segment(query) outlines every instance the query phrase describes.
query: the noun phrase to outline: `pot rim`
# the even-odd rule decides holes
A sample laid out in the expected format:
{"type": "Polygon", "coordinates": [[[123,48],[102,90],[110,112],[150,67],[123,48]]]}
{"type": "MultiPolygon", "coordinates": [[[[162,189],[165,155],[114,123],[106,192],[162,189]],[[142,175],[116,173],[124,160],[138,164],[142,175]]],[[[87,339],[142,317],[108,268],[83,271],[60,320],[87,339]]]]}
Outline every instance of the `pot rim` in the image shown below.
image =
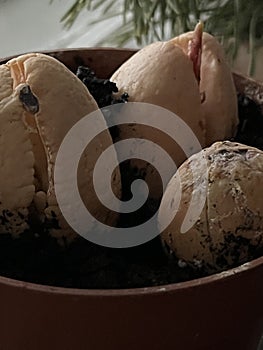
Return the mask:
{"type": "Polygon", "coordinates": [[[0,65],[4,64],[8,61],[21,55],[24,55],[32,53],[38,53],[45,54],[53,56],[54,55],[59,55],[65,53],[63,52],[72,53],[77,53],[81,51],[85,51],[89,52],[96,51],[104,51],[109,52],[113,50],[120,52],[135,53],[139,50],[135,48],[122,48],[106,46],[91,47],[79,46],[81,47],[65,48],[57,48],[59,49],[53,48],[49,49],[33,50],[24,51],[16,54],[12,54],[7,56],[1,57],[0,55],[0,65]]]}
{"type": "Polygon", "coordinates": [[[187,290],[220,282],[225,281],[238,275],[243,274],[260,267],[263,266],[263,255],[260,258],[254,259],[239,266],[217,273],[207,276],[183,282],[174,283],[165,285],[153,286],[149,287],[118,289],[93,289],[61,287],[40,284],[22,281],[6,277],[0,276],[0,285],[3,285],[11,287],[20,288],[36,292],[43,293],[61,295],[74,296],[99,297],[123,297],[131,296],[133,297],[146,295],[169,294],[181,290],[187,290]]]}

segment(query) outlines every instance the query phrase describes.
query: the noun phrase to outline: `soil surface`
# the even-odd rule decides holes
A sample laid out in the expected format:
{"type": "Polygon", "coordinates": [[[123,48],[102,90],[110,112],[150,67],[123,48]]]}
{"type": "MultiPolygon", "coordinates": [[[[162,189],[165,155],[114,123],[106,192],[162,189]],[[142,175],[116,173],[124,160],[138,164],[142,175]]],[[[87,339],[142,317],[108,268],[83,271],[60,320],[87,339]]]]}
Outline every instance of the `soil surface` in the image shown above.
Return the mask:
{"type": "MultiPolygon", "coordinates": [[[[10,235],[0,234],[0,275],[20,280],[55,286],[98,289],[144,287],[167,284],[189,280],[203,276],[205,272],[199,271],[194,271],[189,267],[182,264],[174,257],[167,254],[158,237],[141,246],[127,249],[112,249],[95,245],[80,237],[68,247],[62,247],[52,238],[48,234],[44,228],[36,228],[26,232],[17,239],[12,239],[10,235]]],[[[244,95],[238,95],[239,111],[240,122],[235,140],[242,143],[263,149],[263,117],[258,106],[254,102],[244,95]]],[[[113,103],[125,103],[129,97],[125,94],[117,100],[112,96],[116,89],[116,85],[102,79],[97,80],[92,72],[83,70],[78,71],[79,76],[86,84],[91,83],[94,95],[99,102],[100,107],[113,103]]],[[[122,166],[126,181],[126,187],[133,178],[135,174],[127,174],[127,164],[122,166]]],[[[138,217],[153,215],[141,211],[138,217]]],[[[111,130],[113,139],[118,134],[117,130],[111,130]]],[[[257,252],[253,258],[260,256],[263,252],[257,252]]],[[[129,197],[129,191],[124,191],[124,196],[129,197]]],[[[131,222],[135,221],[133,216],[131,222]]]]}

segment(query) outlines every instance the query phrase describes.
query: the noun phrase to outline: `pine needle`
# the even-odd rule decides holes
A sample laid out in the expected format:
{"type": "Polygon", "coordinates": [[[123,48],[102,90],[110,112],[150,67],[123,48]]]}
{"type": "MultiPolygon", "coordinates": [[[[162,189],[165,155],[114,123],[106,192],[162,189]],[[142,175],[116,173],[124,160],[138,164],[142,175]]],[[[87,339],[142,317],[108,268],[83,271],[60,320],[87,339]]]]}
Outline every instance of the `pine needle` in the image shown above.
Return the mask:
{"type": "Polygon", "coordinates": [[[231,59],[235,59],[240,43],[248,43],[251,57],[249,71],[253,74],[255,54],[258,47],[262,45],[263,37],[263,0],[146,0],[121,0],[117,1],[109,0],[76,0],[72,6],[68,9],[61,19],[66,28],[70,28],[77,19],[80,13],[86,10],[92,11],[100,9],[102,14],[97,20],[92,20],[93,23],[105,20],[111,17],[116,17],[122,14],[123,22],[121,26],[114,32],[105,37],[105,42],[109,42],[118,46],[127,44],[130,40],[135,39],[138,45],[146,44],[155,40],[164,40],[182,33],[193,29],[198,21],[201,20],[205,23],[205,30],[218,37],[225,47],[231,59]]]}

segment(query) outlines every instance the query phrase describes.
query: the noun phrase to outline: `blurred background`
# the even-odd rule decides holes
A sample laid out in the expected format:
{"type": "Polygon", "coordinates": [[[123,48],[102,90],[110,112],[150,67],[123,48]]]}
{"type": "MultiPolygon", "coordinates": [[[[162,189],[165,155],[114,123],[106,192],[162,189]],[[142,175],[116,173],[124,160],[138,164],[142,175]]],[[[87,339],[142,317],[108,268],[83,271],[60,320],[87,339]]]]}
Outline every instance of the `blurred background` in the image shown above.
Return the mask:
{"type": "Polygon", "coordinates": [[[257,0],[142,0],[18,0],[0,0],[0,58],[30,51],[46,50],[60,48],[96,46],[103,46],[139,48],[153,41],[168,39],[185,31],[192,30],[199,19],[204,20],[205,30],[216,36],[225,47],[228,58],[233,69],[259,79],[263,81],[263,0],[257,0]]]}

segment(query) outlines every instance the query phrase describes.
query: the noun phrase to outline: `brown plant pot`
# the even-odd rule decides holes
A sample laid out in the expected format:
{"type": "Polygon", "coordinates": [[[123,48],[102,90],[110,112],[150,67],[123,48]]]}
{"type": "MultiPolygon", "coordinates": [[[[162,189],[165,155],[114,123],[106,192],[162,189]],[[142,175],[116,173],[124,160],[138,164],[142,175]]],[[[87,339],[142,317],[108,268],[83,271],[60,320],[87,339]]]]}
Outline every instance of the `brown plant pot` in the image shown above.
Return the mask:
{"type": "MultiPolygon", "coordinates": [[[[223,349],[256,350],[263,330],[263,256],[241,266],[215,275],[186,282],[156,287],[120,290],[98,290],[70,289],[38,285],[0,277],[0,349],[7,350],[73,350],[149,350],[181,349],[210,350],[223,349]]],[[[60,50],[50,53],[74,70],[81,64],[89,65],[102,77],[110,76],[113,71],[135,51],[129,50],[103,49],[60,50]]],[[[234,73],[237,91],[244,91],[262,105],[263,85],[234,73]]]]}

